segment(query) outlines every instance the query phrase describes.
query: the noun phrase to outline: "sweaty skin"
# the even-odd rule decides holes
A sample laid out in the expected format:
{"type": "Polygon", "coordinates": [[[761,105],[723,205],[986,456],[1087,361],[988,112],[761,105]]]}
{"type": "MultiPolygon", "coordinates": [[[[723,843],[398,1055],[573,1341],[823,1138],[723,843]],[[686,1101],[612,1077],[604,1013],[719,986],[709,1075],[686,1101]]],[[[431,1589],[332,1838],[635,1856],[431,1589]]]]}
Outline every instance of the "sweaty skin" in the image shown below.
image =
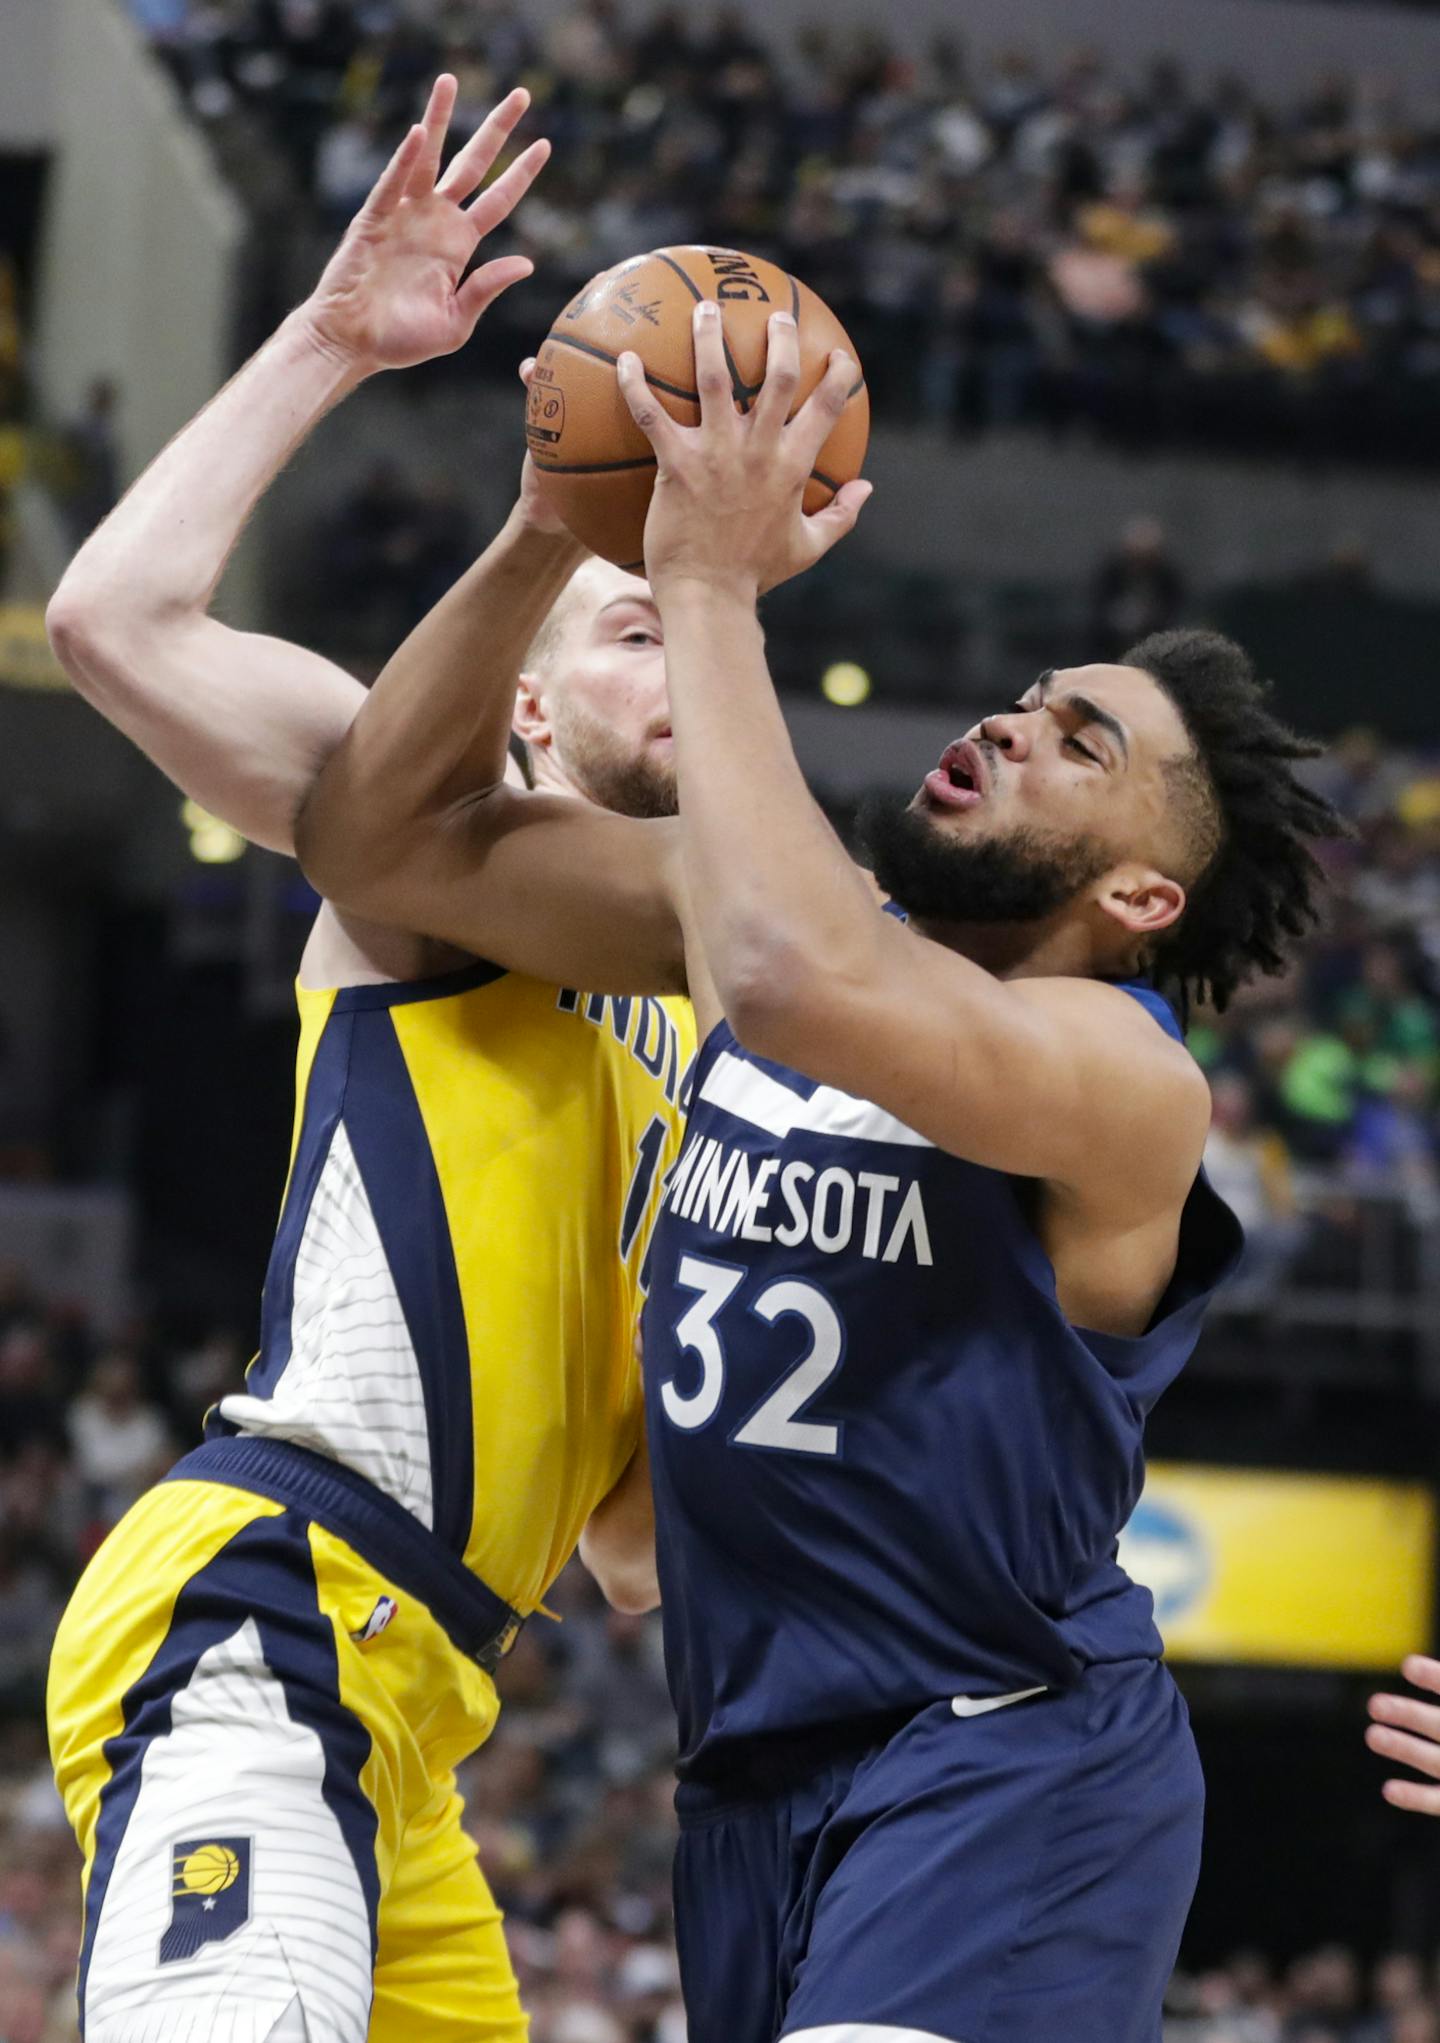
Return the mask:
{"type": "Polygon", "coordinates": [[[715,308],[695,309],[701,425],[680,429],[656,403],[635,357],[621,358],[621,387],[657,451],[658,479],[645,539],[648,578],[664,640],[681,796],[678,823],[615,819],[493,784],[455,793],[456,763],[476,701],[457,672],[383,676],[307,803],[299,837],[302,860],[322,889],[368,916],[412,922],[518,969],[618,992],[664,991],[688,979],[702,1037],[723,1013],[745,1046],[881,1106],[953,1153],[1037,1183],[1036,1226],[1055,1266],[1061,1304],[1073,1320],[1102,1331],[1134,1334],[1148,1322],[1173,1270],[1180,1214],[1199,1165],[1209,1116],[1208,1088],[1192,1059],[1106,978],[1125,977],[1184,906],[1184,888],[1154,860],[1164,841],[1164,764],[1189,745],[1177,712],[1151,677],[1119,666],[1059,672],[1013,712],[987,719],[970,736],[990,765],[980,801],[956,804],[927,786],[916,801],[937,831],[1002,829],[1042,816],[1052,828],[1091,828],[1113,852],[1113,864],[1051,919],[1032,925],[907,928],[885,914],[804,787],[768,673],[755,605],[759,590],[808,565],[852,527],[869,487],[851,484],[827,511],[806,519],[800,503],[804,480],[854,378],[854,364],[838,356],[818,391],[787,425],[799,358],[793,321],[772,320],[767,383],[748,416],[733,410],[715,308]]]}

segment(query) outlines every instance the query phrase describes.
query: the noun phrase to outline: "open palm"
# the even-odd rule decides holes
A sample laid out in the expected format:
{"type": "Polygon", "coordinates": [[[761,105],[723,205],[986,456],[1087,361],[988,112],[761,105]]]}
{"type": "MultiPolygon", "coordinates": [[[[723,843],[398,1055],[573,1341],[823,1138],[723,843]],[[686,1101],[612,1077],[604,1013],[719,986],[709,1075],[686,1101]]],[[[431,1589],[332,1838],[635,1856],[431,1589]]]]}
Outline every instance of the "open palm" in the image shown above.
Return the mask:
{"type": "Polygon", "coordinates": [[[440,177],[440,160],[457,93],[456,79],[446,73],[435,82],[422,120],[407,133],[323,272],[305,310],[317,338],[362,369],[402,368],[454,352],[470,337],[481,314],[501,292],[533,271],[528,257],[508,256],[485,263],[460,282],[482,239],[511,213],[549,157],[547,141],[532,143],[491,185],[479,189],[529,104],[529,94],[518,88],[494,108],[440,177]]]}

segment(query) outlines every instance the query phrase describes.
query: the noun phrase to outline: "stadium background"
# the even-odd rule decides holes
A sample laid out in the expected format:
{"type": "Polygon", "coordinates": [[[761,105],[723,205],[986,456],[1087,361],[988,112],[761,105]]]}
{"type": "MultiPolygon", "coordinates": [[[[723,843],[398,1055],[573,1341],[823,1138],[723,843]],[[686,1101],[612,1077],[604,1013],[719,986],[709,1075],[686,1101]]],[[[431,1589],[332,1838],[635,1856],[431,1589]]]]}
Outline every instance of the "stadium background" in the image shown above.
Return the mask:
{"type": "MultiPolygon", "coordinates": [[[[875,392],[877,504],[839,563],[771,600],[770,644],[806,769],[842,825],[872,784],[903,785],[994,692],[1174,620],[1219,622],[1254,646],[1292,716],[1333,741],[1321,774],[1359,833],[1334,853],[1331,913],[1294,975],[1194,1033],[1217,1094],[1211,1169],[1251,1227],[1252,1257],[1151,1430],[1157,1466],[1127,1552],[1159,1598],[1211,1782],[1208,1855],[1166,2032],[1188,2043],[1437,2043],[1440,1826],[1385,1809],[1361,1738],[1364,1694],[1405,1648],[1431,1643],[1440,1359],[1440,510],[1440,23],[1433,7],[1301,0],[913,0],[882,15],[862,0],[671,6],[569,0],[5,0],[0,16],[0,2043],[55,2043],[72,2035],[75,1863],[45,1773],[39,1705],[50,1629],[82,1558],[243,1366],[289,1138],[292,975],[312,901],[295,872],[191,809],[64,688],[45,651],[40,610],[71,549],[143,462],[299,294],[441,63],[461,76],[461,118],[522,77],[558,154],[517,230],[539,267],[457,360],[370,387],[324,427],[258,517],[221,594],[227,616],[305,637],[366,675],[496,526],[522,450],[513,368],[578,280],[634,249],[695,237],[751,247],[798,268],[847,320],[875,392]]],[[[575,1570],[505,1667],[502,1728],[465,1775],[473,1826],[509,1919],[539,2043],[683,2043],[666,1927],[668,1714],[654,1623],[610,1617],[575,1570]]]]}

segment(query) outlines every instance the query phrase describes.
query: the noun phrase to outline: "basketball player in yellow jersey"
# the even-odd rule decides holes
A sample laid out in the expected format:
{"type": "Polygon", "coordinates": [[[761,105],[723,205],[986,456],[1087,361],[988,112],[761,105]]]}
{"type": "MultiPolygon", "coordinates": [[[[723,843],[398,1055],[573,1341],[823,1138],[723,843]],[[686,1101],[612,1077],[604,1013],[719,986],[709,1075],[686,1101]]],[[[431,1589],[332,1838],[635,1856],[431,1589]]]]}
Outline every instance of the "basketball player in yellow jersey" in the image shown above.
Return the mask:
{"type": "MultiPolygon", "coordinates": [[[[298,1110],[291,1171],[264,1296],[261,1349],[245,1385],[220,1403],[207,1440],[130,1512],[90,1565],[61,1626],[52,1663],[49,1724],[57,1777],[87,1862],[80,2003],[87,2043],[412,2043],[521,2043],[524,2024],[495,1909],[462,1829],[452,1769],[492,1728],[496,1661],[581,1537],[608,1593],[635,1608],[653,1601],[632,1332],[652,1191],[674,1151],[692,1031],[683,1003],[607,1001],[526,980],[408,935],[349,922],[322,908],[302,964],[298,1110]]],[[[299,648],[229,630],[206,612],[230,548],[261,491],[322,412],[370,373],[458,347],[489,300],[530,266],[510,257],[459,280],[481,235],[512,208],[547,153],[536,144],[464,210],[526,104],[513,93],[439,175],[455,84],[443,79],[311,297],[151,467],[77,558],[51,608],[52,639],[77,686],[187,792],[259,843],[289,851],[299,801],[363,698],[353,680],[299,648]]],[[[650,812],[673,804],[662,661],[644,585],[582,558],[527,488],[500,537],[396,659],[423,667],[462,636],[487,684],[471,747],[477,776],[500,774],[512,705],[545,785],[650,812]]]]}

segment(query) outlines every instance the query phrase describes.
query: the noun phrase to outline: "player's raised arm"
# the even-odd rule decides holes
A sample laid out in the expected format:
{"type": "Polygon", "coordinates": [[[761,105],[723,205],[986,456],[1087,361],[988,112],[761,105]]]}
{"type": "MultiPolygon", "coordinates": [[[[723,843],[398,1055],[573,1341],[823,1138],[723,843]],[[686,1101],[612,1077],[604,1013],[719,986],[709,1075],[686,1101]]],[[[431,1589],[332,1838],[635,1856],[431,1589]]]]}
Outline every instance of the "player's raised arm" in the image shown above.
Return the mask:
{"type": "Polygon", "coordinates": [[[748,1048],[881,1106],[943,1147],[977,1162],[1105,1200],[1111,1218],[1142,1217],[1182,1197],[1198,1166],[1208,1119],[1208,1091],[1195,1065],[1137,1001],[1104,981],[1137,979],[1170,941],[1179,970],[1202,984],[1276,965],[1285,934],[1303,925],[1314,870],[1302,834],[1328,827],[1320,804],[1289,777],[1289,761],[1309,750],[1268,716],[1249,674],[1203,673],[1190,691],[1195,728],[1214,719],[1216,737],[1205,753],[1177,704],[1191,681],[1177,655],[1163,683],[1139,664],[1047,676],[1018,704],[951,749],[890,835],[888,885],[924,936],[883,914],[805,789],[768,674],[754,602],[767,559],[806,531],[817,554],[855,522],[865,485],[851,484],[826,513],[802,516],[803,485],[856,372],[840,355],[804,408],[785,423],[798,368],[794,320],[773,316],[766,385],[748,416],[733,407],[716,306],[694,313],[701,424],[685,429],[659,408],[632,354],[620,359],[621,387],[657,452],[658,479],[646,532],[646,564],[665,629],[686,877],[696,930],[733,1029],[748,1048]],[[1190,884],[1211,880],[1214,903],[1175,940],[1190,884]]]}
{"type": "MultiPolygon", "coordinates": [[[[532,268],[527,258],[502,257],[459,281],[483,236],[509,213],[542,166],[549,144],[536,142],[467,206],[529,102],[525,92],[513,92],[496,108],[440,178],[440,155],[455,97],[455,80],[442,78],[311,294],[214,400],[165,448],[77,555],[50,604],[48,623],[56,653],[78,690],[142,748],[182,789],[255,842],[288,852],[298,803],[364,698],[358,682],[318,656],[273,638],[233,631],[207,612],[225,563],[256,501],[325,412],[375,371],[415,364],[463,345],[488,303],[532,268]]],[[[524,616],[509,625],[520,638],[524,616]]]]}

